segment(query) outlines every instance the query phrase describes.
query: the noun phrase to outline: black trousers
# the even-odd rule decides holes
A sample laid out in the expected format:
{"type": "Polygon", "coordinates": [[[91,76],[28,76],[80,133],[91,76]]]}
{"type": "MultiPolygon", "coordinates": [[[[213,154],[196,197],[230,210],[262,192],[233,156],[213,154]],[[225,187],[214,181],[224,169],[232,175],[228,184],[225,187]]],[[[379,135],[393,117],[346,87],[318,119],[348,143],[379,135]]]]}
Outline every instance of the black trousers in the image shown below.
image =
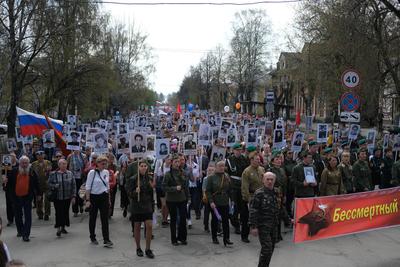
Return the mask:
{"type": "Polygon", "coordinates": [[[69,199],[65,200],[56,200],[54,201],[55,213],[55,228],[61,227],[70,226],[69,213],[70,206],[71,200],[69,199]]]}
{"type": "MultiPolygon", "coordinates": [[[[225,206],[218,206],[216,207],[218,211],[221,216],[222,221],[223,237],[224,240],[229,240],[230,236],[229,229],[229,206],[227,205],[225,206]]],[[[211,224],[211,228],[212,238],[215,239],[217,238],[218,220],[215,214],[214,210],[211,210],[212,216],[211,224]]]]}
{"type": "Polygon", "coordinates": [[[249,211],[247,202],[242,201],[242,205],[240,213],[240,220],[242,228],[241,233],[241,238],[244,239],[248,239],[249,234],[250,230],[248,223],[249,217],[249,211]]]}
{"type": "Polygon", "coordinates": [[[15,220],[18,234],[22,235],[22,237],[28,237],[30,236],[32,221],[32,203],[33,197],[31,196],[27,196],[23,197],[16,197],[13,199],[14,205],[15,220]]]}
{"type": "Polygon", "coordinates": [[[83,209],[83,199],[80,198],[78,194],[80,188],[82,184],[82,179],[75,179],[76,185],[76,194],[75,203],[76,204],[72,205],[72,211],[73,213],[77,213],[79,212],[79,208],[82,207],[83,209]]]}
{"type": "Polygon", "coordinates": [[[290,218],[293,218],[292,209],[292,204],[294,200],[294,188],[289,187],[286,194],[286,201],[285,205],[287,213],[290,218]]]}
{"type": "Polygon", "coordinates": [[[187,237],[186,218],[186,201],[182,202],[167,202],[168,210],[169,208],[170,218],[170,226],[171,238],[171,242],[174,243],[178,241],[186,241],[187,237]],[[178,236],[176,232],[177,216],[178,211],[179,213],[179,217],[178,234],[178,236]]]}
{"type": "Polygon", "coordinates": [[[13,223],[14,221],[14,204],[12,199],[12,195],[10,191],[8,190],[5,191],[6,201],[6,210],[8,223],[13,223]]]}
{"type": "Polygon", "coordinates": [[[274,241],[275,237],[274,236],[273,227],[259,226],[258,229],[259,240],[261,245],[261,250],[260,254],[258,267],[268,267],[270,263],[274,249],[274,241]]]}
{"type": "Polygon", "coordinates": [[[230,215],[230,217],[231,225],[236,228],[240,228],[239,215],[241,211],[242,201],[241,189],[239,188],[234,188],[232,191],[232,199],[234,202],[234,211],[232,215],[230,215]]]}
{"type": "Polygon", "coordinates": [[[210,205],[207,203],[208,204],[204,204],[204,213],[203,222],[205,230],[208,229],[209,229],[209,219],[211,211],[210,205]]]}
{"type": "Polygon", "coordinates": [[[119,188],[121,193],[119,194],[121,194],[120,199],[120,207],[124,209],[127,209],[130,203],[127,193],[124,186],[120,185],[119,188]]]}
{"type": "Polygon", "coordinates": [[[104,241],[109,241],[109,225],[108,218],[110,205],[109,201],[109,197],[108,193],[103,193],[99,195],[90,194],[90,198],[91,206],[89,214],[90,218],[89,219],[89,223],[90,239],[92,240],[96,238],[95,230],[98,211],[100,211],[100,216],[102,228],[102,233],[104,241]]]}

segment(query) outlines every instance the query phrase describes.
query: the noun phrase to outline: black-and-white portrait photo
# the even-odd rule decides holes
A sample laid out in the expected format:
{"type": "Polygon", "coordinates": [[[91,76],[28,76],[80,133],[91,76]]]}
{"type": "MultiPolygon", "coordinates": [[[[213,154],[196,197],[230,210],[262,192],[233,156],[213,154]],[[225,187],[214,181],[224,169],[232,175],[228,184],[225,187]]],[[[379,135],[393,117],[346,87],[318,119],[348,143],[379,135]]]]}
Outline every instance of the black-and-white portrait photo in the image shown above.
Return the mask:
{"type": "Polygon", "coordinates": [[[119,123],[118,126],[117,133],[121,135],[122,134],[127,134],[129,129],[129,124],[127,123],[119,123]]]}
{"type": "Polygon", "coordinates": [[[256,144],[257,142],[257,128],[249,128],[247,132],[247,143],[250,144],[256,144]]]}
{"type": "Polygon", "coordinates": [[[99,133],[94,134],[94,152],[101,154],[103,154],[108,152],[108,137],[107,133],[103,132],[99,132],[99,133]]]}
{"type": "Polygon", "coordinates": [[[328,136],[328,124],[317,124],[317,142],[319,143],[323,143],[327,142],[328,136]]]}
{"type": "Polygon", "coordinates": [[[217,125],[216,123],[215,116],[213,115],[209,115],[208,120],[209,124],[211,127],[215,127],[217,125]]]}
{"type": "Polygon", "coordinates": [[[280,149],[284,147],[286,142],[285,142],[283,129],[276,129],[274,130],[273,139],[273,148],[278,149],[280,149]]]}
{"type": "Polygon", "coordinates": [[[154,152],[155,150],[155,142],[156,136],[154,135],[146,135],[146,148],[147,152],[154,152]]]}
{"type": "Polygon", "coordinates": [[[130,135],[131,141],[130,139],[130,143],[131,149],[130,147],[131,154],[138,154],[145,153],[146,151],[146,141],[147,141],[144,134],[142,133],[135,132],[130,135]]]}
{"type": "Polygon", "coordinates": [[[302,143],[304,139],[304,133],[300,132],[294,132],[292,142],[291,151],[294,152],[300,152],[301,150],[302,143]]]}
{"type": "Polygon", "coordinates": [[[185,119],[181,119],[179,122],[178,127],[178,132],[186,132],[187,130],[187,121],[185,119]]]}
{"type": "Polygon", "coordinates": [[[99,120],[99,122],[100,128],[106,131],[108,128],[108,121],[106,120],[99,120]]]}
{"type": "Polygon", "coordinates": [[[283,119],[280,119],[276,120],[275,130],[276,129],[283,129],[284,127],[284,121],[283,119]]]}
{"type": "Polygon", "coordinates": [[[72,129],[76,129],[77,125],[77,116],[75,115],[68,115],[67,118],[67,122],[71,127],[72,129]]]}
{"type": "Polygon", "coordinates": [[[147,125],[147,121],[146,117],[138,117],[137,120],[137,124],[136,122],[137,127],[146,127],[147,125]]]}
{"type": "Polygon", "coordinates": [[[340,139],[340,131],[339,129],[335,129],[333,132],[333,143],[335,144],[339,143],[340,139]]]}
{"type": "Polygon", "coordinates": [[[127,134],[120,134],[122,135],[117,135],[117,139],[116,137],[117,143],[117,150],[119,154],[129,153],[129,135],[127,134]]]}
{"type": "Polygon", "coordinates": [[[7,154],[5,155],[3,155],[2,160],[2,165],[5,167],[11,167],[12,163],[12,156],[7,154]]]}
{"type": "Polygon", "coordinates": [[[351,124],[350,127],[349,134],[348,138],[351,140],[356,140],[360,131],[360,125],[355,124],[351,124]]]}
{"type": "Polygon", "coordinates": [[[231,147],[236,143],[237,133],[236,129],[234,128],[229,128],[228,131],[226,142],[227,147],[231,147]]]}
{"type": "Polygon", "coordinates": [[[225,158],[226,150],[224,147],[217,146],[213,146],[211,154],[211,157],[210,162],[211,162],[215,163],[224,159],[225,158]]]}
{"type": "Polygon", "coordinates": [[[210,137],[209,139],[210,133],[210,125],[208,124],[200,124],[200,125],[198,133],[198,139],[199,145],[201,145],[205,146],[210,144],[210,137]]]}
{"type": "Polygon", "coordinates": [[[72,150],[80,150],[81,133],[76,131],[71,131],[68,137],[67,145],[67,149],[72,150]]]}
{"type": "Polygon", "coordinates": [[[183,140],[184,140],[183,144],[184,148],[183,151],[185,155],[196,155],[197,151],[197,142],[196,137],[194,133],[190,133],[185,135],[183,140]]]}
{"type": "Polygon", "coordinates": [[[21,129],[18,127],[15,128],[16,137],[16,141],[18,142],[22,142],[23,140],[23,136],[21,134],[21,129]]]}
{"type": "Polygon", "coordinates": [[[44,130],[42,135],[43,145],[44,148],[51,148],[56,146],[55,141],[54,130],[50,129],[46,130],[44,130]]]}
{"type": "Polygon", "coordinates": [[[167,139],[156,139],[156,158],[159,159],[163,159],[167,157],[169,153],[170,143],[170,139],[166,138],[167,139]]]}

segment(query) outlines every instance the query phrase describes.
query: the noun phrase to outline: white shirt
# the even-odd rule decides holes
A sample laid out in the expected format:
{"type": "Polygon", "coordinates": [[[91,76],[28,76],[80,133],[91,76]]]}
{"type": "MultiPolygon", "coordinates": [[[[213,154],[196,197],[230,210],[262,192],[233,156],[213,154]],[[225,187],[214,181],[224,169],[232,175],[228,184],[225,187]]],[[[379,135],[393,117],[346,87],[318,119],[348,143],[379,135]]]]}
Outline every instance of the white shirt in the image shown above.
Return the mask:
{"type": "Polygon", "coordinates": [[[110,188],[109,181],[109,171],[107,170],[102,170],[100,173],[101,178],[100,176],[99,178],[99,172],[97,172],[94,170],[90,170],[88,174],[85,189],[86,187],[86,191],[90,191],[91,194],[99,195],[105,192],[109,192],[110,188]]]}

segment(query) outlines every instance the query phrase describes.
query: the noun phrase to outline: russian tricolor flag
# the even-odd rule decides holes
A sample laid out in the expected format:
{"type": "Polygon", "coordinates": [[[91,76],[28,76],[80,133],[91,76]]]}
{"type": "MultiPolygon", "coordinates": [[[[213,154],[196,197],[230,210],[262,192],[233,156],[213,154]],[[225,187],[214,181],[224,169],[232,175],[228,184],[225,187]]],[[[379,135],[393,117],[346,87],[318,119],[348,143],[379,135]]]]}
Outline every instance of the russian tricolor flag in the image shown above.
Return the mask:
{"type": "MultiPolygon", "coordinates": [[[[31,135],[42,136],[43,130],[51,129],[46,120],[45,116],[33,113],[27,111],[17,107],[17,115],[19,122],[22,137],[23,136],[31,135]]],[[[62,132],[63,125],[63,121],[49,118],[50,121],[56,131],[62,132]]]]}

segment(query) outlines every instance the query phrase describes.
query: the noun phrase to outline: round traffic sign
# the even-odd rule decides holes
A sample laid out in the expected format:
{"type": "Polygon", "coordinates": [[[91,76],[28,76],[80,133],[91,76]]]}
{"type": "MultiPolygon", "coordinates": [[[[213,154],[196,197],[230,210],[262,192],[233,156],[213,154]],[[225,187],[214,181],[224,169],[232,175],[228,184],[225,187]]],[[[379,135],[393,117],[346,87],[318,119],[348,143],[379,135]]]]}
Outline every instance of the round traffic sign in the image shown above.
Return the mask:
{"type": "Polygon", "coordinates": [[[342,84],[347,88],[352,89],[356,87],[360,84],[360,76],[357,71],[353,70],[349,69],[351,70],[346,70],[342,75],[341,80],[342,84]]]}
{"type": "Polygon", "coordinates": [[[341,106],[343,109],[344,110],[349,112],[354,111],[358,109],[361,103],[359,96],[357,94],[350,92],[346,92],[348,93],[344,93],[341,97],[341,106]]]}

